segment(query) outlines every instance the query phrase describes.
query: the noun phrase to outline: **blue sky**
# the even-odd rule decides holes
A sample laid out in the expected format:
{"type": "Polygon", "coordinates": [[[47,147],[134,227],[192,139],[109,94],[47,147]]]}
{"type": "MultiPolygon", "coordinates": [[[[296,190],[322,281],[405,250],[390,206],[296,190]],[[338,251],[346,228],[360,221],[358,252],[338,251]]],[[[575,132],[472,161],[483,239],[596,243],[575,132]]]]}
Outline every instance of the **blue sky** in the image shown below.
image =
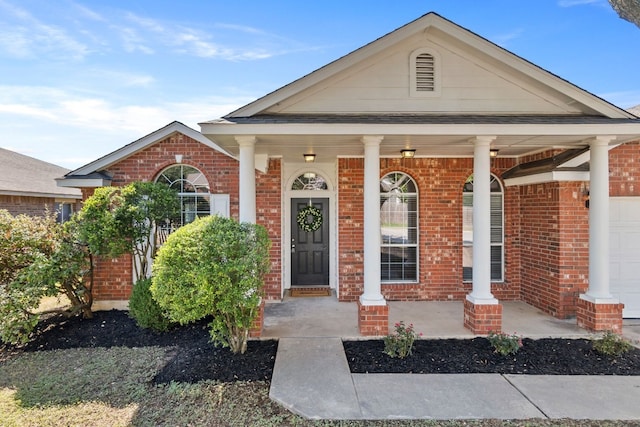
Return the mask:
{"type": "Polygon", "coordinates": [[[619,18],[606,0],[331,0],[311,2],[296,0],[246,0],[242,2],[210,0],[0,0],[0,146],[72,169],[88,163],[175,120],[200,130],[196,123],[217,118],[300,77],[432,11],[439,14],[575,84],[625,109],[640,104],[640,28],[619,18]]]}

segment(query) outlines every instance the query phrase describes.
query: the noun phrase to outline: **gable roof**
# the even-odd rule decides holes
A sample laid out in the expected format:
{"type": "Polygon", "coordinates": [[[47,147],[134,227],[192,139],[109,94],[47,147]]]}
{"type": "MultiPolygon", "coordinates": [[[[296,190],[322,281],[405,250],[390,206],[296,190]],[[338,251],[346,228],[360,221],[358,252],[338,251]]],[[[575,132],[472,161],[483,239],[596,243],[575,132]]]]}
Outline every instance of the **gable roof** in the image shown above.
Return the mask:
{"type": "Polygon", "coordinates": [[[110,177],[105,171],[112,165],[170,136],[175,133],[180,133],[189,137],[207,146],[228,156],[232,156],[231,155],[209,139],[205,137],[199,132],[189,127],[178,121],[174,121],[163,127],[104,156],[90,163],[68,173],[61,179],[58,180],[58,185],[66,187],[94,187],[106,185],[110,185],[110,177]]]}
{"type": "Polygon", "coordinates": [[[611,118],[635,118],[632,114],[581,88],[501,47],[477,34],[446,19],[434,12],[430,12],[415,20],[289,84],[254,101],[228,114],[224,117],[233,123],[235,118],[253,116],[270,113],[272,109],[288,100],[325,82],[376,55],[420,34],[429,34],[446,35],[447,39],[459,44],[462,48],[467,49],[488,63],[504,65],[508,66],[511,72],[516,73],[522,78],[540,83],[564,96],[573,103],[579,103],[589,115],[599,115],[611,118]]]}
{"type": "Polygon", "coordinates": [[[0,195],[10,195],[36,197],[81,199],[81,194],[80,190],[59,188],[56,184],[55,179],[60,177],[69,171],[68,169],[12,151],[2,148],[0,148],[0,190],[0,195]]]}
{"type": "Polygon", "coordinates": [[[381,135],[380,156],[395,157],[404,148],[417,148],[417,157],[473,157],[473,138],[482,135],[494,137],[492,147],[500,149],[500,156],[517,157],[549,149],[583,148],[595,137],[610,136],[610,146],[640,139],[640,118],[598,97],[432,12],[219,119],[200,123],[202,133],[229,152],[239,154],[237,138],[243,136],[255,137],[255,154],[281,158],[288,162],[300,162],[304,153],[315,152],[317,162],[331,162],[337,157],[363,156],[362,135],[381,135]],[[413,80],[417,65],[412,62],[421,51],[433,52],[440,86],[430,96],[414,93],[413,80]]]}

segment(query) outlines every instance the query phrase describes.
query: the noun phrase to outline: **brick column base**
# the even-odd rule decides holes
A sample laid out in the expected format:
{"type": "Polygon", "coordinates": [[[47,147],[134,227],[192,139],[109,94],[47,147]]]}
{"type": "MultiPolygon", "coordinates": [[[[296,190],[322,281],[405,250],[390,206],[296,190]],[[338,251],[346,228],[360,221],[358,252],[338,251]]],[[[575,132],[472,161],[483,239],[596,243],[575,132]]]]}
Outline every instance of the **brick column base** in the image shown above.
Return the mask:
{"type": "Polygon", "coordinates": [[[263,298],[258,308],[259,310],[257,318],[254,321],[252,326],[249,331],[249,336],[253,338],[259,338],[262,334],[264,322],[264,313],[265,301],[263,298]]]}
{"type": "Polygon", "coordinates": [[[464,326],[475,334],[480,335],[486,335],[491,332],[500,333],[502,330],[502,304],[475,304],[467,299],[464,299],[464,326]]]}
{"type": "Polygon", "coordinates": [[[577,323],[579,327],[592,331],[611,331],[618,334],[622,334],[622,311],[624,307],[624,303],[596,303],[578,297],[577,304],[577,323]]]}
{"type": "Polygon", "coordinates": [[[384,336],[388,335],[388,321],[389,317],[388,313],[389,309],[389,305],[362,305],[360,301],[358,301],[358,325],[361,336],[384,336]]]}

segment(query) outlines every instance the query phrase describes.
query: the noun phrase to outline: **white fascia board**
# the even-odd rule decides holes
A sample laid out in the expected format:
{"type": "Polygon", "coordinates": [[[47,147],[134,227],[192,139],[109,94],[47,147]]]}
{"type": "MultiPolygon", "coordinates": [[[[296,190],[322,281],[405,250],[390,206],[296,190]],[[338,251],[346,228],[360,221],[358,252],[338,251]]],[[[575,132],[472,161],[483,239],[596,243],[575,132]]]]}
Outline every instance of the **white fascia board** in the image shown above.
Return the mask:
{"type": "Polygon", "coordinates": [[[97,160],[71,172],[67,175],[87,175],[94,172],[102,170],[115,163],[165,138],[174,133],[179,132],[205,145],[230,157],[232,156],[212,141],[197,131],[179,122],[173,122],[171,124],[137,140],[97,160]]]}
{"type": "Polygon", "coordinates": [[[590,173],[587,171],[553,171],[538,174],[534,174],[520,177],[512,178],[504,180],[504,183],[507,187],[555,182],[584,181],[589,181],[590,177],[590,173]]]}
{"type": "Polygon", "coordinates": [[[432,124],[322,124],[315,123],[265,124],[231,124],[201,123],[202,133],[208,135],[309,135],[361,135],[365,134],[388,135],[487,135],[510,136],[526,135],[539,136],[583,136],[587,138],[599,135],[612,135],[628,140],[640,138],[640,123],[590,124],[432,124]]]}
{"type": "Polygon", "coordinates": [[[100,187],[107,186],[111,185],[111,180],[107,179],[94,178],[94,179],[68,178],[64,178],[56,180],[58,187],[84,188],[95,188],[100,187]]]}

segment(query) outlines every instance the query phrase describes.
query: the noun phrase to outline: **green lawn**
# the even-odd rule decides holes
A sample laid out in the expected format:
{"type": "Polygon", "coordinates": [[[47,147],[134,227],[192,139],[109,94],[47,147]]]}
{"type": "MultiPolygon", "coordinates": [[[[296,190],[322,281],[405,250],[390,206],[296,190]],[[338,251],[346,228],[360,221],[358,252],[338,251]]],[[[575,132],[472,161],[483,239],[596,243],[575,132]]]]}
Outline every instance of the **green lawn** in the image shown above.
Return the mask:
{"type": "Polygon", "coordinates": [[[268,399],[268,384],[264,382],[213,383],[184,384],[152,385],[151,380],[166,361],[166,348],[148,347],[144,348],[78,349],[23,353],[0,362],[0,426],[192,426],[417,426],[566,426],[621,426],[627,424],[619,422],[534,421],[503,422],[495,420],[475,421],[387,421],[371,422],[309,421],[295,415],[268,399]]]}

